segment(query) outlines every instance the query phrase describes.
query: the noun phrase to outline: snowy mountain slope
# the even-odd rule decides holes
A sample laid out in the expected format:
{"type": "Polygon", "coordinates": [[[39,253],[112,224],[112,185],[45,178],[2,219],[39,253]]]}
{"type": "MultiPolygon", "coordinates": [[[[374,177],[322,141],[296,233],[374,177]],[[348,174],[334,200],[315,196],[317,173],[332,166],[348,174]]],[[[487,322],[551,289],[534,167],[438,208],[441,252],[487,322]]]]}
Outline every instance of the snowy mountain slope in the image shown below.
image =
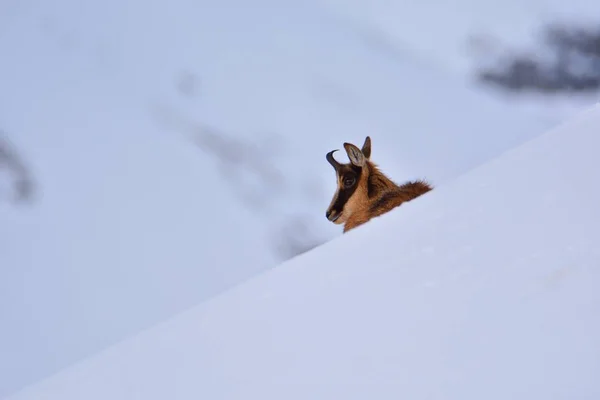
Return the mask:
{"type": "Polygon", "coordinates": [[[438,185],[543,131],[549,124],[513,110],[413,61],[410,56],[400,57],[391,49],[376,48],[358,33],[312,3],[225,0],[219,4],[178,0],[80,2],[73,0],[50,1],[2,2],[10,8],[0,30],[0,51],[5,62],[0,63],[0,86],[7,95],[0,98],[0,124],[34,174],[38,190],[34,207],[21,209],[0,203],[0,377],[0,396],[27,384],[209,297],[279,262],[280,256],[273,253],[274,238],[286,240],[283,228],[307,225],[309,240],[327,240],[341,232],[322,215],[333,191],[331,167],[323,160],[325,152],[347,140],[362,141],[367,133],[374,137],[374,157],[396,180],[425,177],[438,185]],[[205,131],[190,134],[189,121],[220,130],[216,140],[205,131]]]}
{"type": "Polygon", "coordinates": [[[600,304],[600,249],[596,246],[600,238],[600,190],[593,183],[600,177],[597,154],[600,105],[573,120],[497,158],[420,198],[335,240],[291,260],[196,307],[11,396],[9,400],[142,399],[248,399],[366,399],[533,399],[597,399],[600,395],[600,321],[597,311],[600,304]]]}
{"type": "MultiPolygon", "coordinates": [[[[362,0],[319,0],[322,5],[346,24],[356,27],[380,42],[385,42],[387,46],[402,49],[403,53],[421,64],[447,73],[475,90],[481,90],[493,97],[503,93],[472,82],[478,66],[498,64],[498,58],[515,51],[532,51],[539,48],[541,29],[546,24],[554,22],[584,23],[593,26],[598,26],[598,3],[592,0],[576,0],[569,2],[556,0],[502,1],[486,0],[482,1],[460,0],[454,2],[434,1],[412,2],[408,1],[362,0]]],[[[508,105],[557,123],[600,100],[598,94],[570,94],[554,98],[544,95],[509,97],[505,99],[508,105]]]]}
{"type": "Polygon", "coordinates": [[[592,0],[575,0],[568,3],[558,0],[531,0],[524,2],[513,0],[498,2],[491,0],[478,1],[468,0],[460,0],[455,2],[433,1],[422,2],[374,0],[319,0],[327,9],[338,15],[343,16],[350,22],[357,24],[386,36],[392,41],[425,62],[461,75],[466,75],[473,65],[469,57],[468,44],[472,35],[492,36],[502,46],[525,46],[533,44],[542,24],[555,21],[577,21],[589,23],[597,23],[598,4],[592,0]]]}

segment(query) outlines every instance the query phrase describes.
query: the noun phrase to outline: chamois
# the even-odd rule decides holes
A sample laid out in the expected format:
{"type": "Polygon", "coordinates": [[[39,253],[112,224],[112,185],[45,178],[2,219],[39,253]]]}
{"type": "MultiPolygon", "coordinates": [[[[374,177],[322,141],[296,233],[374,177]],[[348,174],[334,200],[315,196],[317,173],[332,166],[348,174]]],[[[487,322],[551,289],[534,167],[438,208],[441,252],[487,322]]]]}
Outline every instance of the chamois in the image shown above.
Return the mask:
{"type": "Polygon", "coordinates": [[[368,135],[361,149],[350,143],[344,143],[343,145],[350,160],[350,164],[342,164],[333,159],[333,153],[339,150],[333,150],[326,154],[326,159],[335,169],[337,180],[337,188],[330,204],[326,212],[326,218],[335,224],[344,224],[343,234],[367,222],[371,219],[379,216],[431,190],[433,186],[422,180],[411,181],[398,185],[384,175],[370,159],[371,153],[371,140],[368,135]]]}

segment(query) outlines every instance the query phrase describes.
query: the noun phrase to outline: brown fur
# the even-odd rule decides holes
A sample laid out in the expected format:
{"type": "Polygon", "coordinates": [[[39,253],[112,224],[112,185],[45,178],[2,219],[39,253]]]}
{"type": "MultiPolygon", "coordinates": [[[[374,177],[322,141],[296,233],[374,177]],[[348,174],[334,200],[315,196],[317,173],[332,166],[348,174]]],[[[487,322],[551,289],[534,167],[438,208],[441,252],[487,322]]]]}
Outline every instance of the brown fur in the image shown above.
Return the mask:
{"type": "Polygon", "coordinates": [[[371,219],[386,213],[404,203],[412,200],[433,189],[427,182],[421,180],[411,181],[398,185],[381,172],[377,166],[369,160],[371,151],[370,138],[367,137],[362,150],[351,144],[345,142],[344,146],[351,160],[350,164],[340,164],[334,161],[336,170],[338,187],[326,214],[330,220],[340,214],[338,218],[331,221],[336,224],[345,224],[343,231],[345,233],[367,222],[371,219]],[[354,185],[344,187],[344,177],[356,177],[354,185]],[[362,156],[356,152],[362,152],[362,156]]]}

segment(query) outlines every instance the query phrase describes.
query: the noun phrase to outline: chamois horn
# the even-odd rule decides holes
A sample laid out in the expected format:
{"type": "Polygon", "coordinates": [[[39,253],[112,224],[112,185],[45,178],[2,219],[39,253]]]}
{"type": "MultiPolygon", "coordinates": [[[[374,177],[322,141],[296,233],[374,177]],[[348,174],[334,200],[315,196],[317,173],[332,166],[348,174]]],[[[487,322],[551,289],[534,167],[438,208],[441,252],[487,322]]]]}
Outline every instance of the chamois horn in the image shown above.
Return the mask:
{"type": "Polygon", "coordinates": [[[333,150],[328,153],[327,152],[326,158],[329,163],[337,170],[339,169],[340,165],[334,158],[332,154],[340,149],[335,149],[337,150],[333,150]]]}

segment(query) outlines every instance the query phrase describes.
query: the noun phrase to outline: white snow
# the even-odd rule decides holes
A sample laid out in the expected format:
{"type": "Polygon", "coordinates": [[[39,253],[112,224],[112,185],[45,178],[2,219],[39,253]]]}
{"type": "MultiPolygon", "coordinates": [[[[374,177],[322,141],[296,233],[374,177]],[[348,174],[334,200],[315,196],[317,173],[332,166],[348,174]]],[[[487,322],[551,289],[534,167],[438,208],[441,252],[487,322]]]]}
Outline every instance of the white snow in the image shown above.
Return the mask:
{"type": "Polygon", "coordinates": [[[340,235],[340,230],[326,221],[324,211],[332,194],[332,172],[323,155],[345,141],[362,141],[367,133],[373,137],[377,161],[396,179],[426,178],[439,185],[540,133],[557,121],[556,117],[544,119],[487,95],[436,68],[430,68],[394,46],[382,46],[366,31],[352,26],[318,2],[298,2],[227,0],[217,3],[188,1],[12,1],[0,4],[0,50],[3,61],[0,65],[0,125],[37,180],[35,203],[28,207],[14,207],[2,201],[0,210],[0,397],[18,389],[274,266],[291,254],[275,254],[273,245],[285,240],[285,229],[297,231],[302,245],[311,245],[340,235]],[[220,130],[217,141],[205,134],[197,147],[199,124],[220,130]],[[182,80],[191,84],[183,96],[177,90],[182,80]]]}
{"type": "Polygon", "coordinates": [[[546,23],[561,22],[571,22],[597,24],[598,3],[588,0],[574,0],[567,2],[559,0],[530,0],[526,2],[518,0],[507,0],[500,2],[493,0],[464,0],[453,2],[430,0],[416,2],[407,0],[320,0],[326,7],[349,23],[377,33],[423,63],[464,77],[470,73],[474,65],[475,49],[470,47],[474,38],[486,40],[486,44],[492,47],[486,50],[503,50],[510,48],[534,50],[534,45],[540,38],[540,30],[546,23]]]}
{"type": "MultiPolygon", "coordinates": [[[[114,346],[8,398],[12,400],[179,399],[428,399],[467,400],[596,399],[600,397],[600,290],[600,215],[599,162],[597,157],[600,104],[555,129],[508,152],[369,223],[114,346]]],[[[374,155],[379,147],[392,146],[382,139],[373,143],[374,155]]]]}
{"type": "Polygon", "coordinates": [[[563,113],[533,111],[517,102],[506,102],[464,81],[457,47],[466,40],[468,27],[493,26],[498,34],[519,34],[548,7],[557,12],[590,13],[582,0],[562,6],[555,0],[539,0],[531,13],[509,18],[520,5],[509,3],[505,13],[465,0],[458,7],[428,3],[371,2],[326,0],[298,2],[272,0],[204,2],[186,0],[156,1],[6,0],[0,3],[0,126],[32,172],[38,186],[34,204],[17,208],[3,201],[10,178],[0,166],[0,398],[277,265],[292,254],[273,251],[290,230],[305,247],[342,235],[339,228],[327,222],[323,214],[333,192],[333,174],[323,155],[346,141],[361,142],[368,133],[373,138],[374,158],[396,180],[427,178],[440,188],[471,169],[540,134],[562,119],[563,113]],[[444,20],[429,21],[431,8],[448,16],[444,20]],[[200,126],[218,130],[217,139],[200,130],[200,126]]]}
{"type": "MultiPolygon", "coordinates": [[[[574,0],[567,2],[560,0],[507,0],[503,1],[489,0],[464,0],[452,1],[426,0],[417,2],[408,0],[319,0],[324,7],[346,25],[354,27],[369,36],[373,42],[395,49],[397,53],[423,67],[436,70],[468,85],[473,80],[474,74],[481,66],[497,67],[499,62],[505,62],[508,55],[518,53],[542,55],[547,51],[542,45],[543,28],[550,23],[569,23],[597,27],[598,3],[590,0],[574,0]]],[[[515,97],[509,95],[504,99],[513,106],[543,117],[561,120],[575,114],[580,110],[600,100],[597,94],[566,94],[554,96],[532,93],[515,97]]],[[[483,87],[485,91],[494,96],[505,95],[502,90],[483,87]]]]}

